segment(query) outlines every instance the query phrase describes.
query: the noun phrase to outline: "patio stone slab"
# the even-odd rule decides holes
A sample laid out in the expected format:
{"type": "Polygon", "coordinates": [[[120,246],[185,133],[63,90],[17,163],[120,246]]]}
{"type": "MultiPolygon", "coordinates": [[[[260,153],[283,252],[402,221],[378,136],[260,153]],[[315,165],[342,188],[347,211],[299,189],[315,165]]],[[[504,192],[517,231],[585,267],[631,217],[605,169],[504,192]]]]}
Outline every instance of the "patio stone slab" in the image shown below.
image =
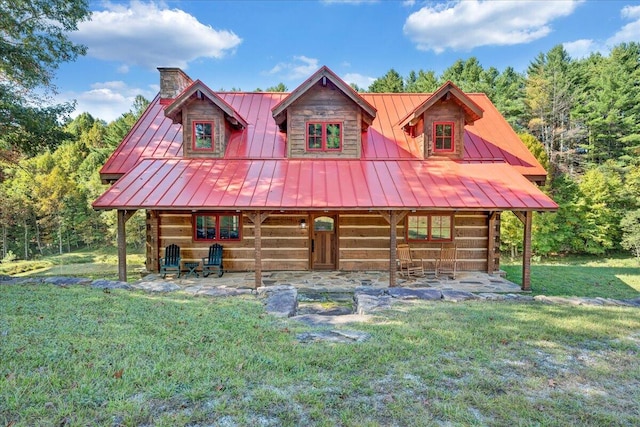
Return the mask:
{"type": "Polygon", "coordinates": [[[387,293],[394,298],[401,299],[407,299],[430,300],[440,300],[442,297],[442,291],[437,289],[423,288],[399,288],[389,288],[387,293]]]}
{"type": "Polygon", "coordinates": [[[345,331],[334,330],[330,331],[319,331],[302,333],[297,335],[296,338],[299,342],[304,343],[326,342],[341,343],[354,343],[367,341],[370,337],[370,335],[366,333],[357,331],[345,331]]]}
{"type": "Polygon", "coordinates": [[[258,288],[257,291],[258,297],[265,299],[265,311],[278,317],[290,317],[295,315],[298,306],[297,291],[295,287],[291,285],[276,285],[278,286],[262,287],[258,288]]]}
{"type": "Polygon", "coordinates": [[[470,292],[454,290],[450,290],[442,290],[442,299],[446,301],[456,302],[470,300],[479,299],[480,297],[470,292]]]}
{"type": "Polygon", "coordinates": [[[62,287],[66,286],[75,285],[89,285],[92,281],[92,279],[85,278],[69,277],[51,277],[44,279],[44,283],[51,284],[62,287]]]}
{"type": "Polygon", "coordinates": [[[133,289],[132,286],[125,282],[118,281],[114,281],[99,279],[92,282],[90,286],[93,288],[104,289],[122,289],[129,290],[133,289]]]}

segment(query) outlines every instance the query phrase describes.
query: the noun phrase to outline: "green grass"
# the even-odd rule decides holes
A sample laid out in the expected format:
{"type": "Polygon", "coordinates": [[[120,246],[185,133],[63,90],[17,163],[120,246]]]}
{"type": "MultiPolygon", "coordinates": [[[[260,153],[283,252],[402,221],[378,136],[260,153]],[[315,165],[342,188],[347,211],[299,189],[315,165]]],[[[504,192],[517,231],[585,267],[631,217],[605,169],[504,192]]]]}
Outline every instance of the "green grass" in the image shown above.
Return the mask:
{"type": "MultiPolygon", "coordinates": [[[[108,279],[115,280],[118,276],[118,260],[117,249],[113,247],[105,247],[96,249],[89,248],[69,253],[48,256],[33,260],[22,260],[0,264],[0,274],[24,277],[44,277],[57,276],[88,277],[94,279],[108,279]]],[[[140,278],[137,270],[144,267],[145,255],[139,250],[127,250],[127,270],[128,282],[140,278]]]]}
{"type": "Polygon", "coordinates": [[[340,327],[369,332],[369,341],[351,344],[298,344],[295,335],[311,329],[291,320],[277,319],[265,314],[261,303],[252,296],[214,299],[193,297],[180,292],[161,295],[122,291],[105,292],[81,286],[15,285],[0,288],[0,426],[91,425],[143,425],[166,426],[194,425],[363,426],[394,425],[587,425],[640,425],[637,403],[640,399],[640,309],[484,302],[454,303],[410,303],[366,323],[340,327]]]}
{"type": "MultiPolygon", "coordinates": [[[[615,298],[621,299],[638,297],[640,293],[640,264],[636,258],[577,257],[559,257],[533,262],[531,268],[531,286],[533,295],[594,297],[615,298]]],[[[507,261],[501,264],[501,268],[507,272],[507,279],[521,285],[522,268],[520,263],[507,261]]]]}

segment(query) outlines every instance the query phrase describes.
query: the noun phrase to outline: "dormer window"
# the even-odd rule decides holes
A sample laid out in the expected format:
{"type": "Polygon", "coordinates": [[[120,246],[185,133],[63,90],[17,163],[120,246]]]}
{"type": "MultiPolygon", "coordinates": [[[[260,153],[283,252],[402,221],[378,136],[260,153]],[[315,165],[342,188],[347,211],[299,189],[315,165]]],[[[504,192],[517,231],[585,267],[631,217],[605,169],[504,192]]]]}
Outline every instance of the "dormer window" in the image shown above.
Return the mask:
{"type": "Polygon", "coordinates": [[[435,122],[433,125],[433,136],[434,152],[453,152],[455,147],[454,146],[454,122],[435,122]]]}
{"type": "Polygon", "coordinates": [[[307,151],[340,151],[342,148],[342,123],[307,123],[307,151]]]}
{"type": "Polygon", "coordinates": [[[213,122],[209,121],[195,121],[193,124],[192,147],[193,150],[213,150],[213,122]]]}

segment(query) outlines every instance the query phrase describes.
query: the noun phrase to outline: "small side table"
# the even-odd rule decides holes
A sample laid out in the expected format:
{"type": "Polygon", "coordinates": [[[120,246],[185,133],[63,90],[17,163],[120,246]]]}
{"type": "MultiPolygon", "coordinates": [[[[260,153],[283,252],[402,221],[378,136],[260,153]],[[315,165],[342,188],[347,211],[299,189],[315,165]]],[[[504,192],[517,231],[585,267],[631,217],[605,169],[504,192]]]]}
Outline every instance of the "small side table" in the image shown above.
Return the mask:
{"type": "Polygon", "coordinates": [[[184,277],[188,277],[192,275],[195,275],[195,277],[199,277],[199,273],[195,270],[199,267],[200,263],[201,262],[184,262],[184,267],[189,270],[188,271],[185,275],[184,277]]]}

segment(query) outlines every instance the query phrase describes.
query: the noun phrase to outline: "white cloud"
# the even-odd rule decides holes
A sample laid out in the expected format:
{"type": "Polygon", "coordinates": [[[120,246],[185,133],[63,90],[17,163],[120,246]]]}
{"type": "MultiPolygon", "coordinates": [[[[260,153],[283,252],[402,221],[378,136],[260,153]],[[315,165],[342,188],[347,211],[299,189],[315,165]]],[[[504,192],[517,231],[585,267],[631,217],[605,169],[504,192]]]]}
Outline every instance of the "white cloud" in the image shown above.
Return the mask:
{"type": "Polygon", "coordinates": [[[368,89],[371,84],[375,81],[375,78],[367,76],[357,73],[346,73],[342,78],[346,83],[351,84],[355,84],[359,87],[364,89],[368,89]]]}
{"type": "Polygon", "coordinates": [[[625,25],[615,34],[606,41],[607,47],[612,47],[623,42],[640,41],[640,6],[625,6],[621,11],[622,17],[634,21],[625,25]]]}
{"type": "Polygon", "coordinates": [[[413,13],[408,17],[403,28],[405,35],[415,43],[420,50],[431,50],[439,54],[447,49],[458,50],[469,50],[479,46],[496,45],[513,45],[531,42],[547,35],[552,31],[550,23],[557,18],[570,15],[582,0],[568,1],[490,1],[468,0],[454,3],[428,5],[413,13]]]}
{"type": "Polygon", "coordinates": [[[572,58],[577,59],[588,57],[591,53],[598,52],[605,53],[614,46],[624,42],[640,42],[640,6],[625,6],[621,11],[621,17],[634,21],[625,25],[612,36],[603,42],[590,39],[583,39],[565,43],[562,45],[572,58]]]}
{"type": "Polygon", "coordinates": [[[593,40],[589,39],[582,39],[571,42],[563,43],[564,48],[572,59],[579,59],[588,57],[591,53],[599,50],[598,46],[593,40]]]}
{"type": "Polygon", "coordinates": [[[275,65],[272,69],[267,72],[267,74],[284,74],[284,79],[293,80],[310,77],[312,74],[320,68],[318,64],[318,59],[304,56],[294,56],[292,62],[282,62],[275,65]]]}
{"type": "Polygon", "coordinates": [[[128,6],[107,4],[105,10],[93,12],[91,21],[79,23],[77,31],[69,35],[72,40],[88,46],[88,55],[99,59],[120,62],[127,66],[136,65],[153,70],[159,66],[174,66],[186,69],[189,62],[199,58],[221,58],[228,52],[234,50],[243,40],[232,32],[225,30],[217,30],[201,23],[193,16],[178,9],[169,9],[164,5],[153,2],[142,2],[133,0],[128,6]]]}
{"type": "Polygon", "coordinates": [[[78,93],[67,92],[58,95],[59,102],[65,102],[73,98],[77,101],[76,110],[71,114],[73,118],[84,112],[89,112],[94,118],[98,118],[109,122],[116,119],[124,113],[130,110],[137,95],[141,95],[151,101],[158,91],[157,85],[151,85],[146,88],[129,87],[124,81],[107,81],[92,84],[90,90],[78,93]]]}

